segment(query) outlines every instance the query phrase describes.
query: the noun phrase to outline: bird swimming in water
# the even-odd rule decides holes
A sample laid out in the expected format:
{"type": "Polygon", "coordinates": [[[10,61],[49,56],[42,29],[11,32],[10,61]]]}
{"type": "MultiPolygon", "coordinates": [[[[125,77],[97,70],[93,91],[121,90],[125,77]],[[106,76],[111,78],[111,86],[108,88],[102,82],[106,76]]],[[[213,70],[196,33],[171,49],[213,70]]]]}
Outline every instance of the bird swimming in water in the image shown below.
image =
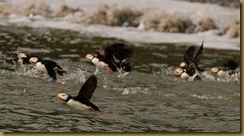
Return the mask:
{"type": "Polygon", "coordinates": [[[227,78],[231,76],[233,76],[238,73],[240,72],[236,69],[239,67],[238,63],[232,60],[228,60],[221,66],[223,67],[212,67],[210,70],[211,72],[215,74],[220,78],[227,78]]]}
{"type": "Polygon", "coordinates": [[[70,106],[76,108],[74,109],[83,110],[90,110],[96,112],[101,115],[103,113],[96,105],[91,102],[90,101],[97,86],[97,77],[95,75],[91,75],[83,85],[80,90],[78,95],[74,97],[71,96],[71,95],[64,93],[58,93],[56,96],[56,98],[62,99],[64,101],[70,106]]]}
{"type": "Polygon", "coordinates": [[[105,67],[108,71],[108,72],[112,72],[112,69],[108,67],[110,66],[105,62],[100,60],[95,56],[91,54],[87,54],[85,57],[85,59],[89,60],[94,64],[97,66],[96,69],[95,74],[95,76],[98,71],[98,67],[105,67]]]}
{"type": "Polygon", "coordinates": [[[125,62],[127,61],[125,60],[133,55],[133,51],[131,49],[125,48],[125,44],[123,43],[116,43],[104,48],[101,47],[97,47],[95,51],[97,54],[97,58],[98,58],[102,61],[106,62],[109,66],[114,72],[117,71],[121,72],[122,70],[126,72],[130,72],[132,69],[132,68],[129,63],[125,62]]]}
{"type": "Polygon", "coordinates": [[[51,60],[46,60],[39,58],[35,57],[31,57],[29,60],[29,61],[31,64],[35,64],[36,69],[45,73],[46,74],[48,74],[50,78],[53,78],[51,79],[55,80],[57,79],[56,72],[60,75],[63,76],[63,73],[66,73],[66,70],[64,69],[59,65],[55,62],[51,60]]]}
{"type": "Polygon", "coordinates": [[[33,66],[29,64],[31,64],[29,61],[30,58],[33,57],[39,58],[38,56],[28,55],[22,52],[20,53],[18,53],[16,57],[17,58],[11,59],[5,59],[6,62],[15,66],[15,70],[20,73],[22,73],[26,72],[26,68],[29,69],[33,68],[31,67],[33,66]]]}
{"type": "Polygon", "coordinates": [[[175,71],[175,72],[177,75],[181,75],[181,78],[189,78],[190,80],[194,80],[196,77],[200,79],[201,77],[201,73],[205,71],[198,67],[200,59],[200,58],[202,54],[203,50],[203,46],[204,42],[203,40],[202,43],[195,56],[194,57],[195,48],[194,46],[190,46],[186,51],[183,58],[184,60],[184,62],[180,63],[180,68],[177,68],[175,71]]]}

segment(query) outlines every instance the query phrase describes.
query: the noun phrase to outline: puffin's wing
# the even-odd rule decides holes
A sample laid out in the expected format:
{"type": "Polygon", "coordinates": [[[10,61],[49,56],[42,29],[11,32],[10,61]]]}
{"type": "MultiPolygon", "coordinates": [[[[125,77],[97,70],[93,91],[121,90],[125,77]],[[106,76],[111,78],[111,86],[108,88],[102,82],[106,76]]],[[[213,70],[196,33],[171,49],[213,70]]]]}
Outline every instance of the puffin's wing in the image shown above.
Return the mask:
{"type": "Polygon", "coordinates": [[[42,62],[45,66],[47,70],[49,76],[55,80],[57,79],[55,70],[54,69],[56,65],[56,63],[52,61],[46,60],[42,60],[42,62]]]}
{"type": "Polygon", "coordinates": [[[84,84],[81,88],[77,97],[78,100],[87,101],[89,101],[92,97],[95,90],[97,86],[97,77],[95,75],[91,75],[84,84]]]}
{"type": "Polygon", "coordinates": [[[189,64],[193,61],[193,57],[195,50],[196,49],[192,46],[190,46],[186,51],[183,58],[185,62],[185,63],[189,64]]]}
{"type": "Polygon", "coordinates": [[[194,62],[196,67],[197,67],[200,60],[200,58],[202,54],[203,49],[203,45],[204,41],[202,41],[202,43],[196,55],[195,54],[194,62]]]}
{"type": "Polygon", "coordinates": [[[125,48],[125,44],[123,43],[116,43],[114,44],[113,44],[107,48],[107,53],[112,55],[115,62],[120,62],[125,59],[131,57],[133,55],[133,51],[130,49],[125,48]]]}
{"type": "Polygon", "coordinates": [[[238,63],[232,60],[228,60],[227,62],[223,64],[223,67],[227,70],[234,70],[239,66],[238,63]]]}

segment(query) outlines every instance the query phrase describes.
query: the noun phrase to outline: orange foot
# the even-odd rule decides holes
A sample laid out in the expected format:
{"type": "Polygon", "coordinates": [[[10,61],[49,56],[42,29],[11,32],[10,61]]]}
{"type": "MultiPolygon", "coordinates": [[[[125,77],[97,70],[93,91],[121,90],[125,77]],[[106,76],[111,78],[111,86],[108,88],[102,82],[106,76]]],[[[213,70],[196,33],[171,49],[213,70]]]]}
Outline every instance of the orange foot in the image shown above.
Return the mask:
{"type": "Polygon", "coordinates": [[[107,67],[106,67],[109,73],[112,73],[113,72],[111,68],[107,67]]]}

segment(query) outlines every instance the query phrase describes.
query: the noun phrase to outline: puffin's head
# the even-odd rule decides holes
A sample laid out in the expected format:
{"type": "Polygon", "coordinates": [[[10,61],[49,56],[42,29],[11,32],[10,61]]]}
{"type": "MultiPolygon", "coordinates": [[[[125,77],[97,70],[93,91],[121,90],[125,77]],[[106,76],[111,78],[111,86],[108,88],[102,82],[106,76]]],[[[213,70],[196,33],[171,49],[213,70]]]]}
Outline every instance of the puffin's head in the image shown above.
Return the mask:
{"type": "Polygon", "coordinates": [[[219,70],[217,67],[214,67],[210,69],[211,72],[215,74],[217,74],[219,70]]]}
{"type": "Polygon", "coordinates": [[[65,101],[68,99],[69,95],[65,93],[58,93],[56,96],[56,98],[61,99],[65,101]]]}
{"type": "Polygon", "coordinates": [[[91,60],[96,56],[94,56],[91,54],[87,54],[85,57],[85,59],[90,60],[91,60]]]}
{"type": "Polygon", "coordinates": [[[36,57],[31,57],[29,60],[30,63],[37,63],[38,62],[38,58],[36,57]]]}
{"type": "Polygon", "coordinates": [[[186,66],[186,63],[185,62],[181,62],[179,66],[182,68],[186,66]]]}
{"type": "Polygon", "coordinates": [[[184,72],[182,68],[176,68],[175,70],[175,74],[178,75],[180,75],[184,72]]]}
{"type": "Polygon", "coordinates": [[[17,56],[17,58],[26,58],[28,56],[24,53],[19,53],[17,56]]]}

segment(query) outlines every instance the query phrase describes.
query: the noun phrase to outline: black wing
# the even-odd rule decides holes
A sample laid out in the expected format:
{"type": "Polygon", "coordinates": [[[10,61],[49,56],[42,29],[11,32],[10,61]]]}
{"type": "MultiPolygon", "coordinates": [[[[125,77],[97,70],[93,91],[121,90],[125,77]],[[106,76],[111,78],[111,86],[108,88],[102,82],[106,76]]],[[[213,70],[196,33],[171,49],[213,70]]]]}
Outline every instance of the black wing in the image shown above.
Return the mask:
{"type": "Polygon", "coordinates": [[[95,75],[91,75],[93,76],[90,76],[81,88],[77,97],[76,96],[77,100],[82,101],[89,101],[92,97],[95,90],[97,86],[97,77],[95,75]]]}
{"type": "Polygon", "coordinates": [[[196,55],[195,54],[194,62],[196,67],[198,68],[198,64],[200,60],[201,55],[202,57],[203,45],[204,41],[202,41],[202,43],[196,55]]]}
{"type": "Polygon", "coordinates": [[[49,76],[55,80],[57,79],[55,70],[54,69],[56,66],[57,65],[56,62],[55,62],[48,60],[42,60],[41,62],[44,64],[47,70],[49,76]]]}
{"type": "Polygon", "coordinates": [[[133,55],[133,51],[130,49],[125,48],[125,45],[122,43],[116,43],[112,45],[111,46],[112,50],[113,49],[114,54],[117,59],[123,60],[132,56],[133,55]]]}
{"type": "Polygon", "coordinates": [[[239,66],[238,63],[232,60],[228,60],[227,62],[223,64],[224,69],[227,70],[234,70],[239,66]]]}
{"type": "Polygon", "coordinates": [[[190,46],[185,53],[183,58],[185,63],[188,65],[191,63],[192,63],[193,59],[194,51],[195,53],[195,48],[192,46],[190,46]]]}
{"type": "Polygon", "coordinates": [[[125,48],[125,44],[123,43],[117,43],[113,44],[110,46],[106,48],[105,47],[106,56],[112,60],[113,61],[117,63],[121,63],[121,61],[132,56],[133,55],[133,51],[130,49],[125,48]]]}

